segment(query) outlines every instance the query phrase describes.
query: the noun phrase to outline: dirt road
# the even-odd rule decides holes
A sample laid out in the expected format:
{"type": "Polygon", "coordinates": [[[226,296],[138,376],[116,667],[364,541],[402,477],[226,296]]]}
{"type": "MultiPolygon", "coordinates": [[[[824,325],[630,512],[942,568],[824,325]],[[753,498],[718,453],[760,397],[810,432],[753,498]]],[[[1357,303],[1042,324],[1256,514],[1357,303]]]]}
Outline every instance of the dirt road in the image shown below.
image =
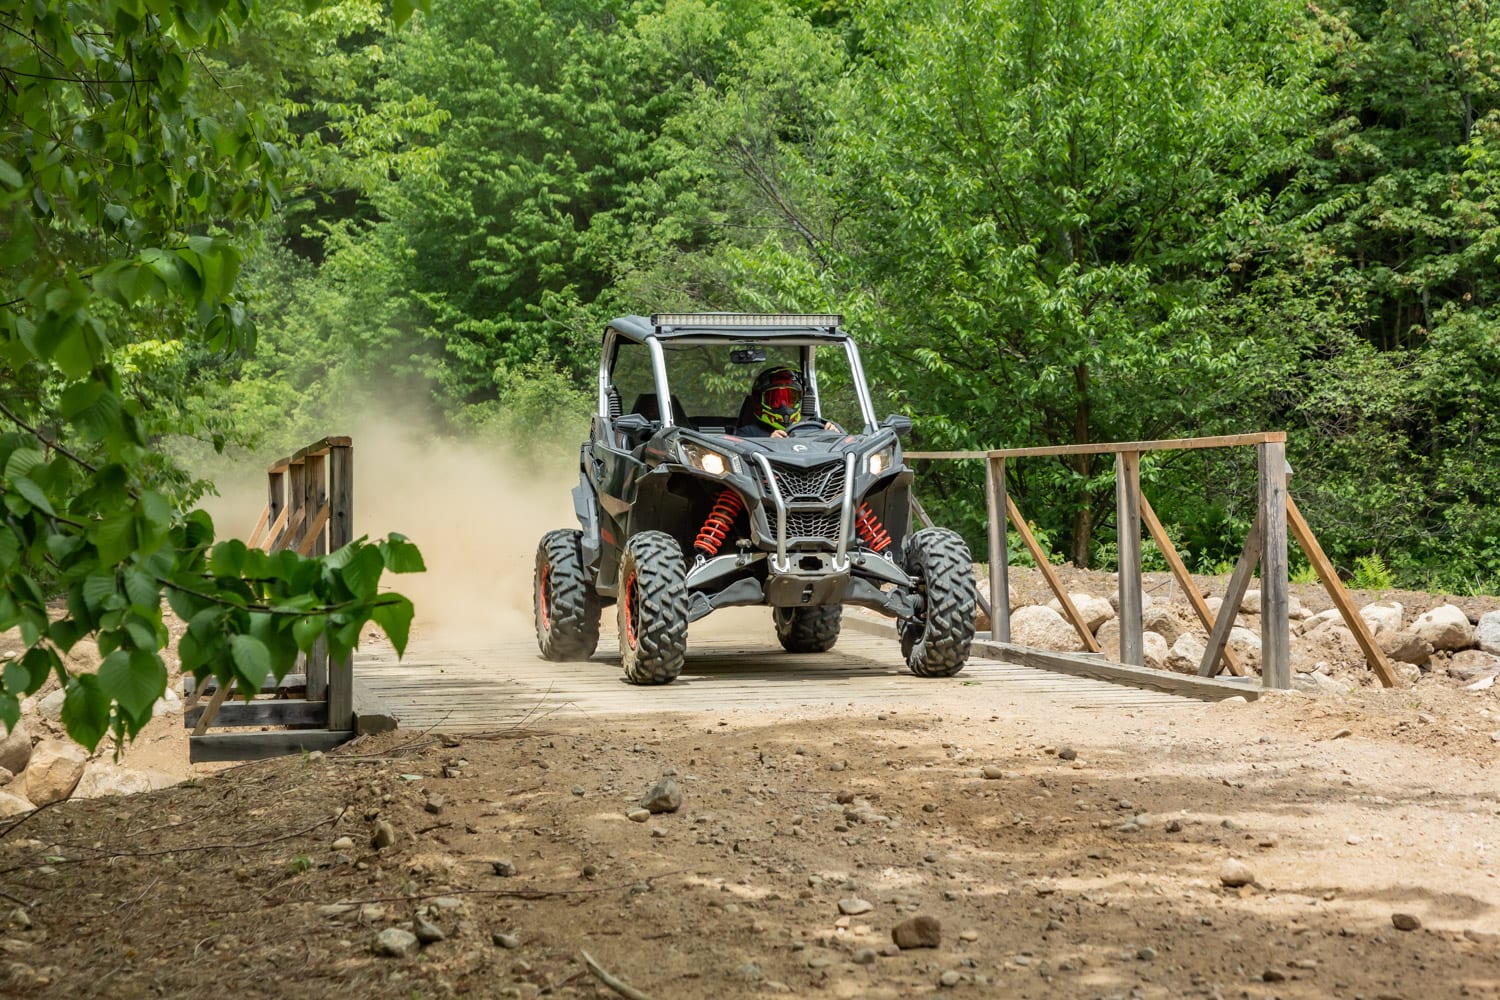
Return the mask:
{"type": "Polygon", "coordinates": [[[31,997],[617,997],[583,967],[580,952],[649,997],[729,999],[765,995],[856,997],[1500,997],[1500,837],[1495,694],[1437,687],[1212,704],[1160,697],[1128,705],[1008,688],[1003,677],[924,688],[921,679],[853,674],[834,697],[633,717],[563,706],[489,733],[397,732],[320,757],[255,763],[144,796],[67,803],[41,811],[0,837],[0,887],[14,910],[0,948],[0,993],[31,997]],[[678,811],[627,818],[649,786],[670,775],[682,794],[678,811]],[[894,948],[892,929],[917,915],[938,921],[937,947],[894,948]],[[433,940],[406,958],[376,953],[402,924],[433,940]],[[1227,887],[1220,876],[1231,857],[1250,870],[1247,885],[1227,887]],[[382,822],[395,842],[371,846],[382,822]]]}

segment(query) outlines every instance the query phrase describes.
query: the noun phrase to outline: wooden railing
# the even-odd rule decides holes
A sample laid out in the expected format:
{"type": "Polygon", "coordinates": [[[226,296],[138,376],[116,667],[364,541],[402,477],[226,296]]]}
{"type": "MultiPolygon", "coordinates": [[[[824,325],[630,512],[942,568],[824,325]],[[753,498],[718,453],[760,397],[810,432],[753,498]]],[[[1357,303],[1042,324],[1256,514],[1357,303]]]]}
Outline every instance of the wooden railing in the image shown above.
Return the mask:
{"type": "Polygon", "coordinates": [[[983,460],[986,464],[991,634],[998,643],[1010,642],[1007,521],[1014,527],[1086,648],[1096,654],[1101,649],[1006,488],[1006,462],[1025,458],[1093,454],[1115,455],[1118,532],[1118,592],[1121,662],[1128,666],[1142,667],[1144,648],[1142,610],[1141,529],[1143,522],[1210,638],[1198,674],[1211,678],[1227,667],[1232,674],[1244,675],[1247,671],[1227,642],[1245,592],[1259,564],[1261,583],[1261,667],[1263,688],[1284,689],[1291,687],[1289,605],[1288,529],[1304,551],[1368,661],[1386,687],[1401,686],[1400,679],[1355,608],[1333,568],[1287,490],[1289,476],[1283,431],[1213,437],[966,451],[906,453],[909,460],[983,460]],[[1225,591],[1218,616],[1211,612],[1139,485],[1142,453],[1248,446],[1257,448],[1258,480],[1257,514],[1225,591]]]}
{"type": "MultiPolygon", "coordinates": [[[[352,737],[354,728],[352,656],[330,663],[325,641],[320,637],[310,652],[299,658],[298,668],[278,681],[271,677],[250,701],[231,700],[233,685],[221,687],[211,681],[201,689],[189,692],[184,715],[185,725],[193,726],[189,752],[192,761],[253,759],[335,746],[352,737]],[[265,732],[207,733],[209,727],[297,726],[308,727],[265,732]],[[211,695],[203,708],[196,706],[201,695],[211,695]]],[[[320,556],[344,546],[353,538],[353,447],[349,437],[326,437],[273,464],[268,471],[268,499],[246,544],[271,552],[292,549],[303,555],[320,556]]]]}

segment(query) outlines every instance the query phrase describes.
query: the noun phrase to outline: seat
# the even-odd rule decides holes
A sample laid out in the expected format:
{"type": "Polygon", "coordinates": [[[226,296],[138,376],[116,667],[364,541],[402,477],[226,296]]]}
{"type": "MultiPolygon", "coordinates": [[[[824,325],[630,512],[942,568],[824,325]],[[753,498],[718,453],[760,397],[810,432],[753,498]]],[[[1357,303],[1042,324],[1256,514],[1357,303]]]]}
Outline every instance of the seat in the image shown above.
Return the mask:
{"type": "MultiPolygon", "coordinates": [[[[644,416],[651,421],[658,423],[662,420],[657,393],[642,393],[636,399],[630,412],[644,416]]],[[[696,429],[695,423],[688,415],[680,400],[673,394],[670,399],[671,410],[673,422],[678,425],[696,429]]]]}

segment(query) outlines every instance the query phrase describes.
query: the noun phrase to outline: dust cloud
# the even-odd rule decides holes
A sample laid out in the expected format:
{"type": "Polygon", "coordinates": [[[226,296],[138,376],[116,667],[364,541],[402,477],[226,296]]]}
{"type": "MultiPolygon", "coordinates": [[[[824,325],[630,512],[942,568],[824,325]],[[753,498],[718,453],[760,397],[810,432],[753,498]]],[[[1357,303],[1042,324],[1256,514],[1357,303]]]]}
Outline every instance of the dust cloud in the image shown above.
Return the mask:
{"type": "MultiPolygon", "coordinates": [[[[427,573],[383,576],[383,585],[409,597],[416,607],[415,629],[475,643],[530,634],[532,629],[531,593],[534,557],[539,536],[553,528],[576,527],[570,491],[577,483],[577,442],[558,440],[555,454],[540,463],[534,458],[519,458],[512,449],[486,441],[442,439],[417,422],[365,416],[339,432],[351,435],[355,455],[355,534],[381,538],[395,532],[406,536],[421,549],[427,573]]],[[[215,477],[220,496],[205,499],[202,506],[213,517],[220,538],[248,536],[266,500],[266,469],[280,456],[266,455],[244,460],[232,474],[215,477]]]]}

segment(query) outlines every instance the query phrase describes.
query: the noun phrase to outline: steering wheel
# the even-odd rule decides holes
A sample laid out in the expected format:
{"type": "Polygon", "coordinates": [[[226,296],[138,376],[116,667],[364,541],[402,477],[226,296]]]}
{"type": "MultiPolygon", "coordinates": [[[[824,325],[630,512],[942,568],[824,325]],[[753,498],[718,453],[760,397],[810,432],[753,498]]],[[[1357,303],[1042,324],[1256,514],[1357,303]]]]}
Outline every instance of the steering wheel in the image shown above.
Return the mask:
{"type": "Polygon", "coordinates": [[[787,433],[788,437],[795,437],[799,435],[808,436],[817,433],[824,433],[826,430],[824,421],[812,419],[804,419],[788,428],[787,433]]]}

